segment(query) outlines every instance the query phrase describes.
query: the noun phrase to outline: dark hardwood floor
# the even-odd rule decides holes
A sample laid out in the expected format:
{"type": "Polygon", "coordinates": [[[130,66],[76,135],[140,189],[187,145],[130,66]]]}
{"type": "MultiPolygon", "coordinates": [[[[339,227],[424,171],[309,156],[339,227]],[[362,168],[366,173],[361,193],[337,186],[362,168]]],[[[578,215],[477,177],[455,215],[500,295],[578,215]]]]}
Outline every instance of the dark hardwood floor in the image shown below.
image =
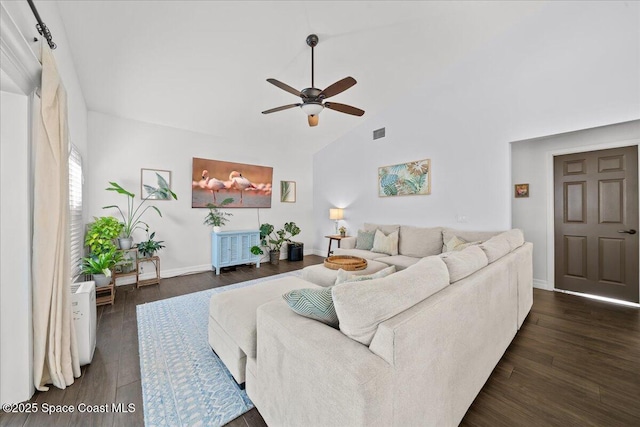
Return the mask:
{"type": "MultiPolygon", "coordinates": [[[[467,413],[461,425],[470,426],[640,426],[640,310],[553,292],[534,290],[534,306],[525,323],[467,413]]],[[[263,264],[260,269],[244,266],[217,276],[210,272],[162,280],[160,285],[136,289],[131,286],[118,287],[115,305],[98,308],[97,348],[92,363],[82,368],[83,374],[73,385],[63,391],[52,387],[48,392],[34,394],[32,402],[60,405],[76,405],[82,402],[95,405],[116,402],[135,403],[135,412],[124,414],[105,413],[91,414],[0,414],[0,426],[143,426],[143,416],[135,305],[298,269],[321,262],[323,257],[307,256],[300,262],[282,262],[277,266],[263,264]]],[[[254,409],[229,423],[229,427],[253,427],[266,425],[258,411],[254,409]]]]}

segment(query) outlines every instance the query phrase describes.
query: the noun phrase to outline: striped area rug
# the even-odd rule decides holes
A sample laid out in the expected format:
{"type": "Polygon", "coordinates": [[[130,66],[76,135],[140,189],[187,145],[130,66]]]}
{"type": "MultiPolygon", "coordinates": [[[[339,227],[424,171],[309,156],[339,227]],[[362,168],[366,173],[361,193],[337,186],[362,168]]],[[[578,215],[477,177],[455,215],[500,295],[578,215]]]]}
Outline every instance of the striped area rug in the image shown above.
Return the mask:
{"type": "Polygon", "coordinates": [[[245,391],[240,389],[224,365],[209,346],[207,332],[209,299],[214,294],[288,276],[301,276],[301,270],[253,280],[145,304],[137,306],[139,349],[145,426],[221,426],[250,410],[253,406],[245,391]]]}

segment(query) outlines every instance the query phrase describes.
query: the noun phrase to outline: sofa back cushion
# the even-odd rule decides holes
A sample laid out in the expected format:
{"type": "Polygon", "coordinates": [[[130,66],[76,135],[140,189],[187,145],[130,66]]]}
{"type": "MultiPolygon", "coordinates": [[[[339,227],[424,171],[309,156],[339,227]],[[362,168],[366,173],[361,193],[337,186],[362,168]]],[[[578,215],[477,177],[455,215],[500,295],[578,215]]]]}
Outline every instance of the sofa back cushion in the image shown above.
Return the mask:
{"type": "Polygon", "coordinates": [[[443,260],[437,256],[431,256],[423,259],[409,268],[383,278],[363,282],[345,283],[332,287],[332,294],[336,312],[340,323],[340,330],[349,337],[367,346],[370,344],[379,324],[408,309],[449,285],[449,275],[447,267],[443,260]]]}
{"type": "MultiPolygon", "coordinates": [[[[476,241],[484,242],[492,237],[501,233],[501,231],[481,231],[459,230],[448,228],[443,228],[442,232],[443,234],[443,242],[449,242],[453,237],[457,237],[467,242],[478,242],[476,241]]],[[[443,253],[447,249],[443,247],[443,253]]]]}
{"type": "Polygon", "coordinates": [[[479,245],[486,255],[490,264],[501,258],[511,251],[511,245],[508,240],[506,232],[493,237],[479,245]]]}
{"type": "Polygon", "coordinates": [[[392,265],[372,274],[363,275],[355,273],[343,269],[339,269],[335,280],[334,285],[350,282],[356,282],[381,278],[385,277],[396,272],[396,267],[392,265]]]}
{"type": "Polygon", "coordinates": [[[443,245],[442,227],[434,227],[430,228],[410,226],[400,226],[399,241],[399,254],[412,257],[421,258],[441,254],[443,245]]]}
{"type": "Polygon", "coordinates": [[[441,257],[447,266],[449,273],[451,283],[456,282],[472,274],[488,265],[488,259],[484,251],[479,246],[470,246],[460,251],[455,251],[443,253],[441,257]]]}
{"type": "Polygon", "coordinates": [[[364,230],[367,231],[374,231],[379,229],[381,231],[386,235],[388,235],[391,233],[395,231],[399,231],[400,227],[400,225],[385,225],[369,223],[365,223],[364,226],[364,230]]]}
{"type": "Polygon", "coordinates": [[[511,252],[524,244],[524,237],[523,232],[519,229],[513,229],[503,233],[508,241],[510,246],[511,252]]]}

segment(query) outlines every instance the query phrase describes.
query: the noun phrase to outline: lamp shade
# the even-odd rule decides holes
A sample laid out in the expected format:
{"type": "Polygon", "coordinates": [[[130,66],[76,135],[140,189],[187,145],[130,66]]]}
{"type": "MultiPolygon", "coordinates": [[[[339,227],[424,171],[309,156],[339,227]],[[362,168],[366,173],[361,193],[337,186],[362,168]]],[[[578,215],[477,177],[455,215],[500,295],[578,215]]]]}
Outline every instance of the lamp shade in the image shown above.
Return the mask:
{"type": "Polygon", "coordinates": [[[335,220],[339,220],[343,219],[343,209],[341,208],[331,208],[330,211],[330,218],[328,219],[335,220]]]}

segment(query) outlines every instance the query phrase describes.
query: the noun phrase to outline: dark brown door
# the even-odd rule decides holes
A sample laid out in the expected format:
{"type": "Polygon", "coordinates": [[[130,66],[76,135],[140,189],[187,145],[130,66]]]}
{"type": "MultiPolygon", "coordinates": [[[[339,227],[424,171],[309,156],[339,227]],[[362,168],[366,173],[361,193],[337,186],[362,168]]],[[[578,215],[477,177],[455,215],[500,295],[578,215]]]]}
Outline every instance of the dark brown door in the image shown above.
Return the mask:
{"type": "Polygon", "coordinates": [[[555,222],[555,288],[619,299],[639,303],[638,262],[638,243],[638,151],[636,146],[558,156],[554,158],[555,222]]]}

